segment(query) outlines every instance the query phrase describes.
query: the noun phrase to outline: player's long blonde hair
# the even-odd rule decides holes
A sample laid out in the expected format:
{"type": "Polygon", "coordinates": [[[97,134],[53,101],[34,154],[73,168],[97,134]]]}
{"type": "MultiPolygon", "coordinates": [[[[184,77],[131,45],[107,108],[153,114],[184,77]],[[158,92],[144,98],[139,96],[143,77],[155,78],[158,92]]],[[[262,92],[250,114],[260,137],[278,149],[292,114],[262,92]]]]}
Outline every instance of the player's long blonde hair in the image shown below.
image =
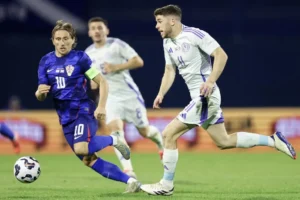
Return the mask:
{"type": "Polygon", "coordinates": [[[73,40],[74,38],[74,44],[73,42],[72,49],[74,49],[76,47],[77,43],[76,31],[73,27],[71,23],[65,22],[63,20],[59,20],[56,22],[56,26],[53,28],[52,33],[52,39],[51,37],[52,41],[54,38],[53,38],[55,34],[56,31],[60,30],[64,30],[68,32],[69,32],[70,35],[73,40]]]}

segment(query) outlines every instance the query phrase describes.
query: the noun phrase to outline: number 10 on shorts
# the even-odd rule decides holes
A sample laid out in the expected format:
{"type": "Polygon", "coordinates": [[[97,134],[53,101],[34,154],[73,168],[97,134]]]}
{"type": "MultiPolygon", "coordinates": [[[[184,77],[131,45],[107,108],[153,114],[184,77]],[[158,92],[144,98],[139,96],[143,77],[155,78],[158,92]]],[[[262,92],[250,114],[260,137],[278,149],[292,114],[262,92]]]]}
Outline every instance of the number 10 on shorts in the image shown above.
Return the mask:
{"type": "Polygon", "coordinates": [[[81,137],[84,133],[84,124],[80,124],[76,126],[75,127],[74,138],[75,140],[81,137]]]}

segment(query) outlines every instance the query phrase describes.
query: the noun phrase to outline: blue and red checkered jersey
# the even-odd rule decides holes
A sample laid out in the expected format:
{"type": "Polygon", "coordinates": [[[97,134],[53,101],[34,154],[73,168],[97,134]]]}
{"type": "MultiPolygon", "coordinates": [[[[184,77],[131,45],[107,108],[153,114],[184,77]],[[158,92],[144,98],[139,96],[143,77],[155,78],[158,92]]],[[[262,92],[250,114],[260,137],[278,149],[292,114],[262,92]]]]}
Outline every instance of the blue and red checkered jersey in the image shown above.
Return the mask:
{"type": "Polygon", "coordinates": [[[69,54],[61,57],[56,56],[55,52],[51,52],[44,56],[41,60],[39,64],[38,75],[38,84],[45,84],[51,86],[50,93],[52,95],[56,110],[59,116],[60,122],[63,125],[73,121],[77,118],[79,114],[86,114],[93,115],[95,108],[95,103],[88,97],[87,92],[87,80],[85,74],[91,67],[92,62],[88,56],[85,52],[81,51],[72,50],[69,54]]]}

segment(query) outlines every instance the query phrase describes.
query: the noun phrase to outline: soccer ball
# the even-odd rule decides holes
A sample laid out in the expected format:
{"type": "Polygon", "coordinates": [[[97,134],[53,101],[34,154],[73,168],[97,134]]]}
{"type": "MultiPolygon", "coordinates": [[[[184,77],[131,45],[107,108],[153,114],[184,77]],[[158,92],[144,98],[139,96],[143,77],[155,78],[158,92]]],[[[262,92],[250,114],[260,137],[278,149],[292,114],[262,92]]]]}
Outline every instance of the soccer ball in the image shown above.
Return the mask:
{"type": "Polygon", "coordinates": [[[35,181],[39,178],[41,172],[39,163],[37,160],[30,156],[25,156],[27,157],[22,157],[17,160],[14,166],[14,175],[17,180],[23,183],[31,183],[35,181]]]}

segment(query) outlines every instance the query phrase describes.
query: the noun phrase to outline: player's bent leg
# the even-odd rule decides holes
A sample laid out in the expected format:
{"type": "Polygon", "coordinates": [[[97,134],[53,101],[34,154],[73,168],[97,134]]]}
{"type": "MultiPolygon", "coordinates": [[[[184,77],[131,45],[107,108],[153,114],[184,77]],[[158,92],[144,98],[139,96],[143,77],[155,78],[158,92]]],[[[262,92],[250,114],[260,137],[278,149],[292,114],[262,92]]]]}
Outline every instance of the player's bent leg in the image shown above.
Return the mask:
{"type": "Polygon", "coordinates": [[[256,146],[267,146],[274,147],[274,140],[272,137],[264,135],[256,134],[257,133],[238,132],[230,134],[227,133],[224,123],[218,123],[220,124],[216,124],[210,125],[207,129],[207,131],[210,136],[216,144],[220,149],[241,148],[250,148],[256,146]]]}
{"type": "MultiPolygon", "coordinates": [[[[91,155],[83,156],[77,155],[78,158],[87,166],[91,168],[96,172],[106,178],[121,182],[122,182],[128,185],[126,192],[136,192],[140,191],[140,182],[139,182],[135,179],[131,178],[120,170],[117,166],[113,164],[103,160],[102,159],[97,157],[95,153],[91,155]]],[[[65,133],[65,137],[68,143],[75,153],[74,149],[74,146],[76,146],[76,142],[74,145],[74,137],[72,132],[70,133],[65,133]]]]}
{"type": "Polygon", "coordinates": [[[100,174],[104,177],[112,180],[122,182],[128,185],[126,189],[125,193],[131,193],[140,191],[140,182],[139,182],[135,179],[130,177],[126,174],[121,171],[118,166],[114,165],[114,164],[97,157],[96,154],[85,156],[82,159],[83,163],[87,166],[91,168],[95,171],[100,174]]]}
{"type": "Polygon", "coordinates": [[[150,125],[143,127],[136,127],[140,134],[142,136],[146,138],[152,139],[151,140],[155,143],[156,143],[159,149],[162,150],[163,148],[163,142],[162,135],[158,129],[154,126],[150,125]]]}
{"type": "MultiPolygon", "coordinates": [[[[72,144],[72,148],[75,153],[80,156],[92,155],[95,153],[108,146],[122,146],[122,144],[119,140],[117,136],[96,136],[97,126],[98,122],[93,115],[79,115],[77,119],[67,124],[63,124],[63,131],[67,140],[69,144],[72,144]]],[[[130,155],[129,147],[125,153],[127,158],[129,159],[130,155]]]]}
{"type": "MultiPolygon", "coordinates": [[[[107,125],[110,131],[111,131],[111,135],[117,135],[124,144],[128,145],[125,139],[124,133],[123,129],[124,125],[123,121],[120,119],[116,119],[111,121],[107,124],[107,125]]],[[[114,148],[114,150],[123,168],[123,171],[128,175],[131,177],[136,178],[136,174],[134,173],[132,164],[130,159],[126,160],[117,148],[114,148]]]]}
{"type": "Polygon", "coordinates": [[[92,167],[96,161],[98,157],[97,156],[96,154],[92,154],[94,155],[83,156],[82,161],[84,164],[85,165],[89,167],[92,167]]]}
{"type": "Polygon", "coordinates": [[[159,150],[160,159],[162,160],[163,152],[163,142],[162,135],[159,130],[155,127],[151,125],[147,125],[149,126],[141,127],[136,127],[140,134],[141,135],[146,138],[148,138],[154,142],[157,146],[159,150]]]}
{"type": "Polygon", "coordinates": [[[226,149],[235,148],[237,144],[237,134],[235,133],[228,135],[225,127],[224,123],[222,123],[218,124],[210,125],[206,130],[210,136],[217,146],[218,148],[222,149],[226,149]]]}
{"type": "Polygon", "coordinates": [[[88,144],[88,142],[77,142],[79,143],[75,143],[74,146],[74,151],[76,155],[80,155],[82,156],[89,155],[88,144]]]}
{"type": "Polygon", "coordinates": [[[276,149],[286,154],[292,158],[296,160],[296,152],[292,146],[283,135],[279,132],[275,132],[272,136],[268,136],[260,134],[244,132],[239,132],[228,135],[223,122],[219,124],[210,125],[207,129],[207,131],[213,140],[220,149],[241,148],[249,148],[257,146],[268,146],[276,149]]]}
{"type": "Polygon", "coordinates": [[[164,148],[163,162],[164,166],[164,175],[160,182],[159,183],[143,185],[142,184],[141,189],[149,194],[156,195],[172,195],[174,190],[173,179],[174,179],[175,171],[178,159],[177,139],[183,134],[192,128],[196,126],[195,125],[191,125],[185,124],[177,119],[174,119],[173,121],[169,123],[163,132],[164,148]]]}
{"type": "MultiPolygon", "coordinates": [[[[118,138],[114,138],[111,136],[95,136],[91,138],[90,141],[76,141],[74,138],[74,152],[78,155],[84,156],[89,155],[91,155],[107,147],[107,146],[111,146],[114,145],[114,142],[117,143],[118,138]]],[[[129,154],[130,156],[130,153],[129,154]]]]}

